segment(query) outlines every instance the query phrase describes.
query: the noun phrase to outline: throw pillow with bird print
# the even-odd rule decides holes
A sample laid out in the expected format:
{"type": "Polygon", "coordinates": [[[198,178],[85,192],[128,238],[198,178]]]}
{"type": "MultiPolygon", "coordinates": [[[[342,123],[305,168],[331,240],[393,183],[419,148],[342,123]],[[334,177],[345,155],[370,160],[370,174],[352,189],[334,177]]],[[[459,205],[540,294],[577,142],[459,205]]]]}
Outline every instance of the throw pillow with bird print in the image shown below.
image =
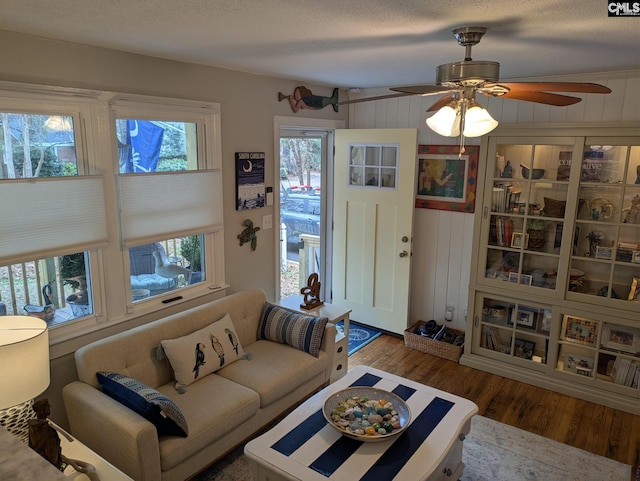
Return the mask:
{"type": "Polygon", "coordinates": [[[208,326],[181,338],[161,341],[162,350],[168,359],[174,372],[177,390],[183,389],[190,384],[246,356],[241,346],[230,316],[227,314],[221,319],[208,326]]]}

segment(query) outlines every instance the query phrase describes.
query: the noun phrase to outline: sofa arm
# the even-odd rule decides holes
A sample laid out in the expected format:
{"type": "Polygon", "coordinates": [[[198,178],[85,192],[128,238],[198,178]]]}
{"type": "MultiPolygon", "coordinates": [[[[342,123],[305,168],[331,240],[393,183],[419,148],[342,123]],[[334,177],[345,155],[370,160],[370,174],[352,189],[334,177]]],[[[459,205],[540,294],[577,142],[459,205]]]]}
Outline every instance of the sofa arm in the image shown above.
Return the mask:
{"type": "Polygon", "coordinates": [[[63,398],[72,434],[94,451],[137,481],[161,481],[161,472],[158,436],[155,426],[133,411],[108,396],[101,391],[81,381],[75,381],[63,387],[63,398]]]}
{"type": "Polygon", "coordinates": [[[326,352],[330,360],[329,367],[329,372],[331,372],[334,363],[335,353],[336,355],[335,343],[337,331],[335,325],[329,322],[326,325],[320,349],[325,352],[326,352]]]}

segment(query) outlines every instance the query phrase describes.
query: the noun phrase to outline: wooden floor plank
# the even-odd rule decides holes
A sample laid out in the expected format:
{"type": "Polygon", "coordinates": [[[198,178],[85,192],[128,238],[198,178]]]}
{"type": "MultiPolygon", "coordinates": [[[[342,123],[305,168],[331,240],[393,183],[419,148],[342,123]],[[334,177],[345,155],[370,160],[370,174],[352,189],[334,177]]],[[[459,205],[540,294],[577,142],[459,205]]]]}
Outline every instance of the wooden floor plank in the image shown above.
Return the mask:
{"type": "Polygon", "coordinates": [[[481,415],[560,442],[631,465],[635,465],[640,445],[640,417],[596,404],[474,369],[442,358],[405,347],[404,338],[384,334],[349,357],[349,366],[368,365],[469,399],[477,404],[481,415]]]}

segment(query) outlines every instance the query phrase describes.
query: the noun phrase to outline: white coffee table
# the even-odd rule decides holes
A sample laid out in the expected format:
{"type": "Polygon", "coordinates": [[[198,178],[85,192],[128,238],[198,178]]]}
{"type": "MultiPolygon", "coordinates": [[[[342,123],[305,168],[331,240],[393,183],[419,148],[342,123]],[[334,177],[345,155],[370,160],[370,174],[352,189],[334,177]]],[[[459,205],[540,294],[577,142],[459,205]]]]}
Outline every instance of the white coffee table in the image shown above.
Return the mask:
{"type": "Polygon", "coordinates": [[[339,480],[350,481],[415,481],[458,480],[464,468],[462,461],[462,443],[470,428],[470,420],[478,411],[477,406],[469,400],[366,366],[356,366],[344,377],[308,399],[270,430],[246,445],[244,451],[249,460],[254,481],[281,481],[285,480],[314,481],[339,480]],[[324,401],[329,395],[352,385],[367,385],[394,392],[405,400],[411,410],[412,418],[409,428],[397,438],[382,442],[361,442],[348,439],[326,423],[321,410],[324,401]]]}

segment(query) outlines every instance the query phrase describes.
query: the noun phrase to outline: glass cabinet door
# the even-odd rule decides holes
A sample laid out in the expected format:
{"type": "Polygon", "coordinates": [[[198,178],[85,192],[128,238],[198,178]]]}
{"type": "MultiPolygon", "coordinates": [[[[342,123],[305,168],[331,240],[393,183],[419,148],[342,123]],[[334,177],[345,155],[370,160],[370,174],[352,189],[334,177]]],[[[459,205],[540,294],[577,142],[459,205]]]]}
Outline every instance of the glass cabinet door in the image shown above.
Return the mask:
{"type": "Polygon", "coordinates": [[[532,368],[547,364],[549,344],[549,337],[552,320],[552,311],[550,307],[512,299],[504,299],[488,295],[481,297],[479,304],[481,311],[476,314],[476,332],[480,334],[477,343],[481,349],[488,357],[508,358],[519,358],[520,362],[532,368]]]}
{"type": "Polygon", "coordinates": [[[596,139],[587,139],[581,166],[575,227],[575,247],[571,261],[569,291],[581,294],[619,300],[622,307],[637,309],[638,305],[625,304],[630,301],[640,302],[640,288],[638,284],[640,277],[640,145],[604,145],[596,139]]]}
{"type": "Polygon", "coordinates": [[[485,201],[485,215],[488,207],[490,219],[488,224],[485,278],[555,290],[564,229],[574,147],[573,139],[563,139],[567,142],[556,145],[538,144],[496,144],[491,197],[485,201]]]}

